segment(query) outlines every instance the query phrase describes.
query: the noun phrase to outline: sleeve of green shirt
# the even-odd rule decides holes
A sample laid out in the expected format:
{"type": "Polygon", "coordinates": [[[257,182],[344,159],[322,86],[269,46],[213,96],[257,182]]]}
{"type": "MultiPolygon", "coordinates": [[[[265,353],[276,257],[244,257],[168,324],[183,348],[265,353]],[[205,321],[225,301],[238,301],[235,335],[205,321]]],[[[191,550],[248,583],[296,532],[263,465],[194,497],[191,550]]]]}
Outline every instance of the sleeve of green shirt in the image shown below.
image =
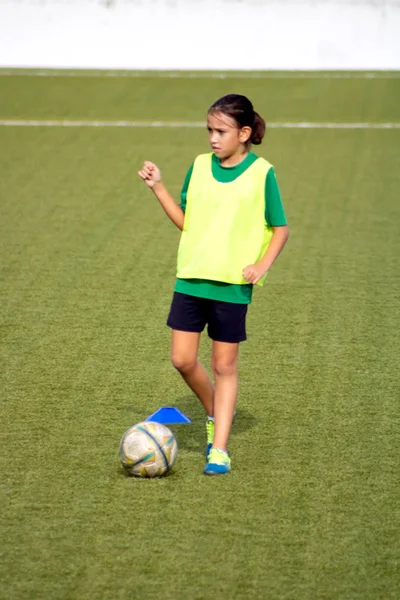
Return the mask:
{"type": "Polygon", "coordinates": [[[193,162],[186,175],[182,189],[181,193],[181,197],[180,206],[185,213],[186,208],[187,194],[188,188],[193,169],[193,162]]]}
{"type": "Polygon", "coordinates": [[[273,168],[270,168],[267,174],[265,186],[265,218],[266,222],[269,227],[278,227],[287,225],[287,221],[279,188],[273,168]]]}

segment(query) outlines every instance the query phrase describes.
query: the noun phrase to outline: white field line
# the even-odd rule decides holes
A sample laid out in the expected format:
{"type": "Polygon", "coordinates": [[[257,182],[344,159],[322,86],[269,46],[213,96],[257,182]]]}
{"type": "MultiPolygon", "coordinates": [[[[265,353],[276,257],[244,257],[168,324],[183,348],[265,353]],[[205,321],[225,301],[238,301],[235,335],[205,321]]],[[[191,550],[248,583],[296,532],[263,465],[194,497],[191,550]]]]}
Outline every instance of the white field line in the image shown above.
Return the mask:
{"type": "MultiPolygon", "coordinates": [[[[29,120],[1,119],[0,126],[8,127],[87,127],[110,128],[114,127],[127,128],[206,128],[205,122],[163,121],[119,121],[81,120],[77,121],[71,120],[29,120]]],[[[306,122],[273,122],[267,124],[267,128],[300,129],[400,129],[400,123],[395,122],[383,123],[360,123],[306,122]]]]}
{"type": "Polygon", "coordinates": [[[212,72],[158,71],[88,70],[65,69],[65,70],[24,69],[0,69],[0,76],[56,77],[98,77],[131,78],[164,78],[171,79],[175,78],[184,79],[400,79],[400,71],[376,72],[296,72],[290,71],[238,72],[212,72]]]}

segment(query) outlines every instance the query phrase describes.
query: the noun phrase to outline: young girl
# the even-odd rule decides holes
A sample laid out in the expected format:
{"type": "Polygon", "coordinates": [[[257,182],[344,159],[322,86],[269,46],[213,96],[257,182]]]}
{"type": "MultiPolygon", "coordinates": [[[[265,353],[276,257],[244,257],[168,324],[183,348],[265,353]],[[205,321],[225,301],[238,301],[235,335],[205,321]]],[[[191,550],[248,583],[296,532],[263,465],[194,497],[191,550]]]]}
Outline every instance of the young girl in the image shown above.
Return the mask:
{"type": "Polygon", "coordinates": [[[198,156],[187,173],[179,206],[162,183],[160,171],[155,164],[146,161],[138,174],[152,190],[169,218],[182,232],[178,253],[176,285],[167,324],[172,330],[172,362],[187,384],[202,402],[207,414],[207,441],[205,475],[227,474],[232,466],[228,453],[228,440],[235,411],[238,389],[238,363],[239,343],[246,339],[245,319],[248,305],[251,301],[253,285],[262,285],[266,275],[288,239],[289,234],[281,199],[273,168],[265,159],[258,157],[250,151],[252,144],[261,144],[265,131],[265,122],[254,110],[251,102],[243,95],[230,94],[216,101],[208,110],[207,125],[212,153],[198,156]],[[212,359],[213,385],[205,368],[198,359],[200,335],[206,325],[212,342],[212,359]]]}

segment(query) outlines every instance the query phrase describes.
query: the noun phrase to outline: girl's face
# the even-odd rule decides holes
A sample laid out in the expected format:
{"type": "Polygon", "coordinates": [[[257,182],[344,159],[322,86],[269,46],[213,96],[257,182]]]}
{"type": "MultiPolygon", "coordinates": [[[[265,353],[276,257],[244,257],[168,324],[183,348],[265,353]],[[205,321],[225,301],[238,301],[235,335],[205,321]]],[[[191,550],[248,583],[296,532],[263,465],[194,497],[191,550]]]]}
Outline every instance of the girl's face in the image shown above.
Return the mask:
{"type": "Polygon", "coordinates": [[[215,154],[220,160],[222,164],[227,163],[235,164],[235,161],[240,162],[243,158],[243,154],[247,153],[246,143],[251,135],[251,127],[238,128],[236,122],[230,117],[220,112],[208,114],[207,123],[207,127],[209,134],[209,140],[211,147],[215,154]]]}

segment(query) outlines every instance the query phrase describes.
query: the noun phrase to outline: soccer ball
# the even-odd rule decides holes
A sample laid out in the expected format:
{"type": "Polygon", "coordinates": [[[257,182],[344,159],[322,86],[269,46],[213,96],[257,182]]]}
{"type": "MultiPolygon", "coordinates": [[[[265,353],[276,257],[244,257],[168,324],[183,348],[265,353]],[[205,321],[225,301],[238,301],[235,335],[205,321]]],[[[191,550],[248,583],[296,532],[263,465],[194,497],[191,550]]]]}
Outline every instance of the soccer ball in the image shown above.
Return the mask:
{"type": "Polygon", "coordinates": [[[120,443],[119,454],[121,462],[128,473],[137,477],[148,478],[160,477],[169,471],[174,465],[177,455],[177,442],[172,432],[165,426],[159,423],[151,421],[143,421],[129,428],[124,434],[120,443]]]}

